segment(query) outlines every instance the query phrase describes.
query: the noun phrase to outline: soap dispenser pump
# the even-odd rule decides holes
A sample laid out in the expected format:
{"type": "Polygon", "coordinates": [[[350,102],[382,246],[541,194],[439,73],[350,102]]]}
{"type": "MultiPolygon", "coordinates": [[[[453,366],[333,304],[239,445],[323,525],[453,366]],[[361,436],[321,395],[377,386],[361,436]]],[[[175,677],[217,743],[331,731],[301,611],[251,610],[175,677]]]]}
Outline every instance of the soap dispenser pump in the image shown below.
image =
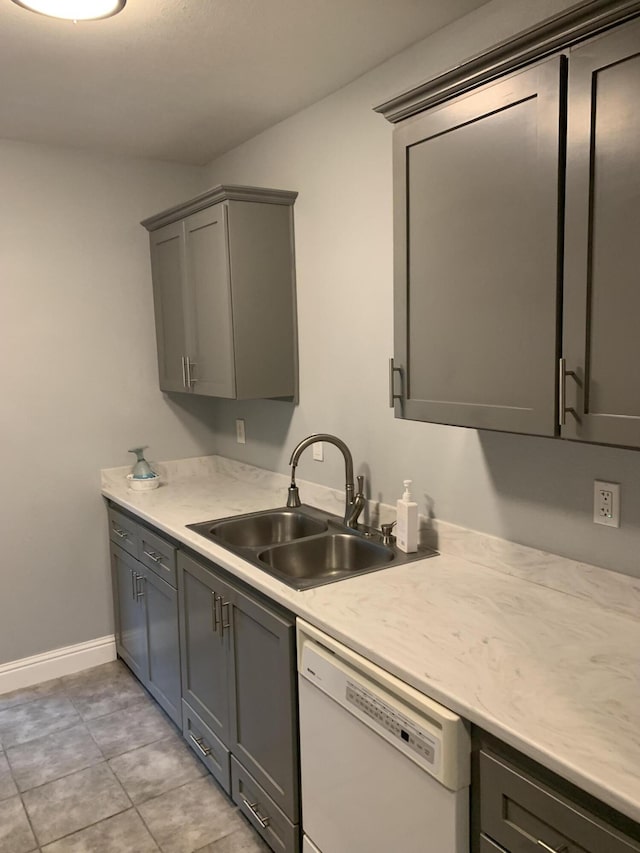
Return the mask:
{"type": "Polygon", "coordinates": [[[397,500],[397,511],[396,544],[399,549],[406,553],[413,553],[417,551],[418,547],[418,507],[416,502],[412,498],[410,490],[412,480],[403,480],[404,492],[401,499],[397,500]]]}

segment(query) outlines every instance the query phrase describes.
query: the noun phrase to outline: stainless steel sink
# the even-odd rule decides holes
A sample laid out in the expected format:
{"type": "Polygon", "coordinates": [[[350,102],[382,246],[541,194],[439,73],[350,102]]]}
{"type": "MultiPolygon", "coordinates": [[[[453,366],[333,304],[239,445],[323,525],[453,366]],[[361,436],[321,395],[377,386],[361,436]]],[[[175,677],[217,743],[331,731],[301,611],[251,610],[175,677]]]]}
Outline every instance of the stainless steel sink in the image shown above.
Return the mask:
{"type": "Polygon", "coordinates": [[[436,555],[435,551],[423,546],[415,554],[405,554],[393,546],[382,544],[380,532],[360,525],[357,531],[347,527],[341,518],[308,506],[295,509],[281,508],[187,525],[193,530],[298,590],[303,590],[388,567],[436,555]]]}
{"type": "Polygon", "coordinates": [[[330,533],[312,538],[270,548],[260,553],[257,558],[277,573],[292,579],[315,579],[324,581],[333,580],[390,563],[394,558],[394,552],[388,547],[368,540],[354,533],[330,533]]]}
{"type": "Polygon", "coordinates": [[[244,548],[258,548],[295,540],[324,532],[328,529],[328,522],[313,518],[300,512],[288,509],[284,509],[239,517],[229,520],[211,524],[208,528],[210,537],[219,540],[220,544],[244,548]]]}

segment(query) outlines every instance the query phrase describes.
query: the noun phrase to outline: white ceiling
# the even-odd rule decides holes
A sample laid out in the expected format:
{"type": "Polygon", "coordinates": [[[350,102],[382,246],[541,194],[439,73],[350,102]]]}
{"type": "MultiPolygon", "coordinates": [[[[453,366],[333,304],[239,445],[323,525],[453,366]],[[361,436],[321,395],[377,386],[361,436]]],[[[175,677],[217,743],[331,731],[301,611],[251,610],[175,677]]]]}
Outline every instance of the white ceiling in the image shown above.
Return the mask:
{"type": "Polygon", "coordinates": [[[75,24],[32,14],[9,0],[0,0],[0,138],[71,146],[135,156],[202,164],[353,80],[386,59],[471,10],[487,0],[129,0],[123,12],[110,19],[75,24]]]}

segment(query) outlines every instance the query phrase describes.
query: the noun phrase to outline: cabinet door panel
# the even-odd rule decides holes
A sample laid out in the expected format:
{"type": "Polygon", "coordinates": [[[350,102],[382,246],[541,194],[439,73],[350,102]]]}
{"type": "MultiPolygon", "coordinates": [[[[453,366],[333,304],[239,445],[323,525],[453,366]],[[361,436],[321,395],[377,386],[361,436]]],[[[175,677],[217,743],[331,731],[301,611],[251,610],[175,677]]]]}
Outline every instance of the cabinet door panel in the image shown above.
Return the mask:
{"type": "Polygon", "coordinates": [[[190,345],[189,352],[195,362],[191,377],[195,380],[194,390],[199,394],[233,398],[235,393],[230,275],[228,257],[227,207],[224,202],[189,217],[185,220],[187,265],[191,309],[188,316],[190,345]]]}
{"type": "Polygon", "coordinates": [[[221,596],[227,587],[214,574],[184,554],[179,554],[178,560],[181,607],[180,631],[181,643],[182,692],[185,699],[217,737],[225,743],[229,744],[229,708],[228,703],[229,681],[230,639],[228,631],[222,634],[218,617],[220,610],[216,605],[215,596],[221,596]]]}
{"type": "Polygon", "coordinates": [[[232,752],[275,802],[296,823],[298,819],[297,756],[295,689],[295,629],[292,622],[281,617],[243,593],[234,590],[232,597],[231,619],[232,649],[234,664],[232,671],[231,712],[232,752]]]}
{"type": "Polygon", "coordinates": [[[640,135],[640,23],[630,23],[573,51],[570,59],[567,164],[567,219],[565,277],[564,353],[570,375],[566,379],[568,413],[563,435],[570,438],[640,447],[640,395],[636,376],[640,355],[638,320],[640,313],[640,243],[637,226],[640,219],[640,160],[638,155],[640,135]]]}
{"type": "Polygon", "coordinates": [[[418,117],[395,132],[394,153],[396,277],[395,294],[395,360],[403,369],[403,401],[397,405],[397,414],[409,418],[461,425],[551,435],[555,432],[555,376],[558,347],[557,324],[559,228],[561,207],[558,197],[558,183],[562,167],[561,146],[563,59],[555,58],[418,117]]]}
{"type": "Polygon", "coordinates": [[[139,679],[146,684],[148,673],[148,658],[146,620],[144,604],[138,594],[137,576],[142,568],[138,562],[120,548],[112,546],[111,553],[112,576],[116,629],[116,640],[117,652],[126,662],[139,679]]]}
{"type": "Polygon", "coordinates": [[[154,697],[176,724],[182,727],[180,679],[180,666],[177,591],[149,570],[141,567],[144,580],[144,594],[146,610],[148,645],[148,689],[154,697]]]}
{"type": "Polygon", "coordinates": [[[187,353],[184,294],[185,286],[184,226],[181,221],[166,226],[150,234],[150,242],[158,357],[160,389],[167,391],[186,391],[183,369],[183,356],[187,353]]]}

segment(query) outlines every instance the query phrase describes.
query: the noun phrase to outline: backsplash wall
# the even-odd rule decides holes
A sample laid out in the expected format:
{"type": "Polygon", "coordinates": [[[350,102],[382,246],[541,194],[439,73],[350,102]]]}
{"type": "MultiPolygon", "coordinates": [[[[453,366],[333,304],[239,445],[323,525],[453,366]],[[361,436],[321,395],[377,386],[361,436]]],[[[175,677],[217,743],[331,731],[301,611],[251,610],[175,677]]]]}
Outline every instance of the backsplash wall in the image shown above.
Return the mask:
{"type": "MultiPolygon", "coordinates": [[[[387,361],[392,352],[392,237],[391,126],[371,107],[510,35],[575,4],[559,0],[535,4],[500,0],[485,5],[332,95],[209,164],[206,184],[245,183],[299,191],[295,212],[300,354],[300,405],[268,401],[238,403],[216,400],[218,453],[285,473],[290,452],[298,441],[312,431],[334,432],[349,443],[358,472],[367,474],[369,497],[391,503],[399,496],[404,478],[411,477],[421,511],[453,523],[640,577],[640,452],[396,420],[387,403],[387,361]],[[622,527],[618,530],[592,524],[593,479],[599,478],[622,483],[622,527]],[[246,419],[247,445],[235,444],[235,417],[246,419]]],[[[303,455],[299,471],[302,478],[338,487],[343,481],[342,458],[329,446],[323,463],[312,462],[310,450],[303,455]]]]}

